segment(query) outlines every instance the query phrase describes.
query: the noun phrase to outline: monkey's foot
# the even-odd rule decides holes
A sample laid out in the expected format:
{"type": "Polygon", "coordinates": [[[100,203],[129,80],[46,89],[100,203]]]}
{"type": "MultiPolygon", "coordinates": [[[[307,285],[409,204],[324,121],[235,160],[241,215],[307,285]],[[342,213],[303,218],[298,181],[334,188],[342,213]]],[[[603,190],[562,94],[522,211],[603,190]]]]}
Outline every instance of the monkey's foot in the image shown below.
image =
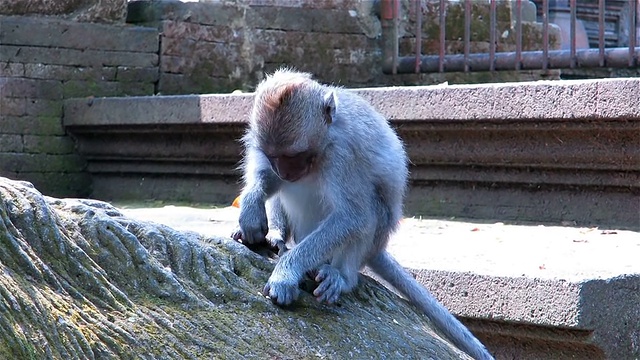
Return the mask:
{"type": "Polygon", "coordinates": [[[336,303],[341,293],[347,288],[347,284],[341,273],[335,268],[329,265],[324,265],[319,268],[315,279],[319,284],[313,293],[316,297],[318,301],[331,304],[336,303]]]}
{"type": "Polygon", "coordinates": [[[291,282],[286,279],[279,280],[274,278],[273,274],[269,279],[263,290],[263,295],[270,297],[273,303],[280,305],[289,305],[298,298],[300,291],[298,287],[298,282],[291,282]]]}

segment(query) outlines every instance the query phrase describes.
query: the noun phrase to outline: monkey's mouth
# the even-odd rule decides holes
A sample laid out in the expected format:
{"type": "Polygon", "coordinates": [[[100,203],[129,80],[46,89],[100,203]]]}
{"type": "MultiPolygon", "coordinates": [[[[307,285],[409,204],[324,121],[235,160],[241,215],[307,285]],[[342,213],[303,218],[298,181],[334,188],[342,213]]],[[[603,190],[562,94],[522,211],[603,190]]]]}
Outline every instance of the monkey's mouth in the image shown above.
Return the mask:
{"type": "Polygon", "coordinates": [[[287,174],[283,176],[279,174],[277,175],[279,176],[281,180],[292,183],[297,181],[301,179],[307,175],[308,171],[306,169],[299,172],[292,174],[287,174]]]}

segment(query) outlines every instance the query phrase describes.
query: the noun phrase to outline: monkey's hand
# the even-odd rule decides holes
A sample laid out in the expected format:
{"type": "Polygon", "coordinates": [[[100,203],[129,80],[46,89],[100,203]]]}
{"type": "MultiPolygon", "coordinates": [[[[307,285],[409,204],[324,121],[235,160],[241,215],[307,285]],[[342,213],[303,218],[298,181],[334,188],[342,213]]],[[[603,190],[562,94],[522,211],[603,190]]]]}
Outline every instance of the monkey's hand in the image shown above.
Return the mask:
{"type": "Polygon", "coordinates": [[[273,303],[280,305],[289,305],[298,298],[300,291],[298,287],[298,280],[281,273],[276,266],[276,268],[269,279],[263,290],[263,295],[270,297],[273,303]]]}
{"type": "Polygon", "coordinates": [[[347,288],[347,284],[339,270],[327,264],[325,264],[319,268],[315,277],[315,281],[319,283],[313,294],[318,301],[330,304],[336,303],[341,293],[347,288]]]}
{"type": "Polygon", "coordinates": [[[286,242],[281,231],[277,229],[269,229],[269,230],[266,236],[266,240],[272,248],[277,248],[279,257],[283,256],[288,250],[286,246],[286,242]]]}
{"type": "Polygon", "coordinates": [[[233,232],[231,236],[234,240],[241,241],[246,244],[254,244],[264,242],[266,241],[266,236],[268,232],[268,224],[266,210],[264,204],[252,206],[242,204],[239,220],[239,227],[233,232]]]}

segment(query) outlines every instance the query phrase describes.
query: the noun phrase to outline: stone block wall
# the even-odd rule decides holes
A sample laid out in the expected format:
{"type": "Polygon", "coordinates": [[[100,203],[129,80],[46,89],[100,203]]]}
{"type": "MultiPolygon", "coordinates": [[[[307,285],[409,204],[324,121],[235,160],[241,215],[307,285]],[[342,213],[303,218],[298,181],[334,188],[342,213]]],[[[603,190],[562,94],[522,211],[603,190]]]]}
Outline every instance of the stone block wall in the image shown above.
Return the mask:
{"type": "MultiPolygon", "coordinates": [[[[192,2],[142,0],[130,2],[127,22],[157,27],[161,35],[161,71],[158,90],[161,94],[179,94],[229,92],[238,89],[251,91],[265,75],[282,66],[289,66],[313,73],[320,81],[354,88],[378,86],[432,84],[447,81],[451,83],[469,83],[536,80],[543,78],[558,77],[558,72],[545,73],[538,71],[517,72],[387,75],[382,72],[383,51],[382,31],[378,5],[376,1],[336,0],[321,1],[309,0],[286,1],[280,0],[255,0],[192,2]]],[[[488,0],[474,5],[472,51],[488,51],[489,34],[488,23],[488,0]]],[[[399,35],[401,55],[411,54],[415,43],[415,10],[411,1],[404,1],[399,35]]],[[[463,29],[461,5],[452,1],[448,8],[447,29],[448,53],[462,53],[462,42],[456,40],[463,29]]],[[[428,54],[437,48],[437,15],[433,2],[425,2],[423,32],[423,53],[428,54]]],[[[533,20],[525,23],[525,50],[536,49],[534,43],[541,47],[541,24],[537,24],[533,13],[533,20]]],[[[498,36],[511,27],[511,2],[500,2],[498,36]]],[[[515,36],[497,37],[500,52],[515,48],[515,36]]],[[[552,47],[557,35],[552,31],[552,47]]]]}
{"type": "MultiPolygon", "coordinates": [[[[543,74],[539,72],[518,72],[387,75],[382,73],[383,44],[378,2],[353,0],[255,0],[183,2],[173,0],[151,1],[133,1],[128,4],[127,25],[123,23],[123,0],[65,0],[60,2],[0,0],[0,14],[44,14],[56,16],[0,16],[0,175],[33,182],[47,194],[59,196],[83,196],[90,192],[90,180],[84,173],[84,161],[74,153],[74,145],[61,126],[62,100],[70,98],[228,92],[238,89],[250,92],[266,74],[284,65],[313,73],[320,81],[351,87],[444,83],[471,83],[494,81],[538,80],[543,74]],[[76,21],[98,21],[110,24],[76,21]]],[[[407,53],[414,38],[410,1],[402,1],[404,16],[400,22],[401,56],[407,53]]],[[[474,5],[473,48],[482,50],[488,36],[478,17],[484,17],[481,5],[474,5]]],[[[425,15],[423,34],[425,54],[433,45],[433,6],[429,0],[422,10],[425,15]]],[[[460,52],[453,38],[460,15],[459,6],[451,2],[451,19],[448,24],[448,41],[453,41],[449,52],[460,52]]],[[[500,4],[500,32],[509,26],[510,1],[500,4]]],[[[508,49],[511,39],[500,40],[501,49],[508,49]]]]}
{"type": "Polygon", "coordinates": [[[161,94],[228,92],[238,89],[251,90],[268,73],[286,64],[316,74],[321,80],[352,86],[372,85],[382,80],[374,78],[381,72],[379,63],[381,52],[379,38],[380,34],[371,23],[378,21],[373,12],[373,2],[347,1],[270,1],[247,0],[232,2],[185,3],[172,1],[138,1],[130,3],[127,22],[155,26],[161,34],[161,72],[158,90],[161,94]]]}
{"type": "Polygon", "coordinates": [[[90,180],[85,171],[85,160],[75,152],[73,140],[66,134],[62,125],[63,99],[82,97],[145,95],[153,94],[158,76],[158,35],[156,29],[117,25],[108,25],[85,23],[45,17],[0,16],[0,175],[32,182],[47,195],[64,196],[82,196],[90,193],[90,180]]]}

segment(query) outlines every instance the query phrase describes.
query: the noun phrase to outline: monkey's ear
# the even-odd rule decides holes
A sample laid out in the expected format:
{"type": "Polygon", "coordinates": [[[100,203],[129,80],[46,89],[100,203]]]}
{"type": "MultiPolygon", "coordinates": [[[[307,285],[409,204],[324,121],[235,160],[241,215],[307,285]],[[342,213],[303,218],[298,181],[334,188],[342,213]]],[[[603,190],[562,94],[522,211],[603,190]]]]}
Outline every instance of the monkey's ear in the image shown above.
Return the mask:
{"type": "Polygon", "coordinates": [[[324,97],[324,104],[325,120],[327,124],[331,124],[335,117],[337,101],[337,96],[333,90],[326,93],[324,97]]]}

